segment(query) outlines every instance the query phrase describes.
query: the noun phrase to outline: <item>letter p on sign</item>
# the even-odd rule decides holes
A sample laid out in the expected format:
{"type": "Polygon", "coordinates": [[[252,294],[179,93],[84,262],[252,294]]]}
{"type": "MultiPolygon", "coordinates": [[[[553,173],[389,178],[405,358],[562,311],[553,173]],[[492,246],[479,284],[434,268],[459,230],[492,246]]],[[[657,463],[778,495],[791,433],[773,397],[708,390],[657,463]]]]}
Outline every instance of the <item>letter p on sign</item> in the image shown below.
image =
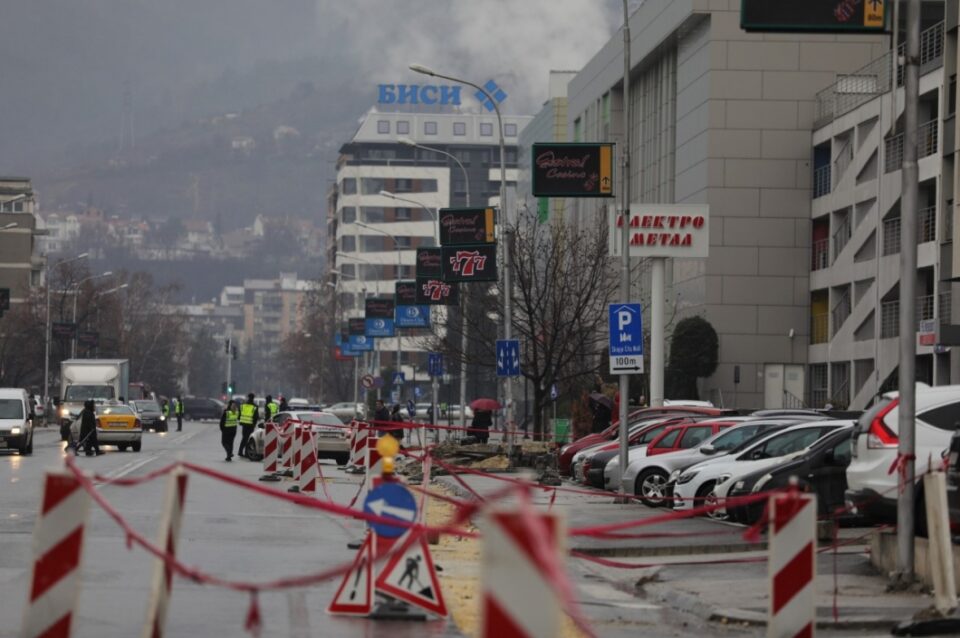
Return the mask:
{"type": "Polygon", "coordinates": [[[632,323],[632,313],[625,309],[621,308],[618,312],[618,330],[622,332],[632,323]]]}

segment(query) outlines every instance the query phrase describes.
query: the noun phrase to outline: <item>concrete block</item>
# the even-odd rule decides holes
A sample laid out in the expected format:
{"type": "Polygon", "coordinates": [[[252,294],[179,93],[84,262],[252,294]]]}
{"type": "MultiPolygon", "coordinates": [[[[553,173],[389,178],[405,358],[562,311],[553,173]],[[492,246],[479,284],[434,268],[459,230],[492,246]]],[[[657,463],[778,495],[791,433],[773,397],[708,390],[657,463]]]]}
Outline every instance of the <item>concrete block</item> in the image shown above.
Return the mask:
{"type": "Polygon", "coordinates": [[[757,129],[795,129],[797,120],[797,101],[779,101],[729,100],[726,112],[726,128],[757,129]]]}
{"type": "Polygon", "coordinates": [[[795,228],[794,220],[790,219],[768,218],[737,218],[727,217],[725,222],[723,241],[723,246],[754,246],[777,247],[792,247],[796,245],[794,236],[795,228]]]}
{"type": "Polygon", "coordinates": [[[811,160],[797,160],[796,167],[796,187],[803,189],[812,189],[813,183],[813,172],[811,160]]]}
{"type": "Polygon", "coordinates": [[[755,158],[761,156],[762,147],[761,142],[762,138],[761,131],[757,130],[733,129],[716,129],[709,132],[709,156],[717,158],[755,158]]]}
{"type": "Polygon", "coordinates": [[[706,262],[708,272],[717,275],[755,275],[760,274],[758,270],[758,248],[740,247],[712,246],[706,262]]]}
{"type": "Polygon", "coordinates": [[[808,248],[776,248],[760,247],[758,257],[758,274],[762,275],[783,276],[804,276],[809,272],[810,264],[810,252],[808,248]]]}
{"type": "Polygon", "coordinates": [[[704,131],[676,148],[675,170],[678,174],[688,169],[705,160],[708,156],[713,157],[715,155],[708,155],[708,146],[709,136],[708,132],[704,131]]]}
{"type": "Polygon", "coordinates": [[[763,98],[782,100],[792,99],[801,100],[810,100],[815,99],[817,93],[832,84],[835,80],[835,73],[831,72],[811,71],[763,71],[763,98]]]}
{"type": "Polygon", "coordinates": [[[724,163],[725,167],[725,177],[724,186],[733,187],[757,187],[792,188],[796,186],[797,177],[796,170],[796,162],[792,160],[725,159],[724,163]]]}
{"type": "Polygon", "coordinates": [[[798,277],[793,279],[793,291],[794,295],[793,304],[799,306],[808,307],[810,303],[810,296],[809,277],[798,277]]]}
{"type": "Polygon", "coordinates": [[[795,246],[800,247],[807,247],[811,246],[812,223],[810,219],[795,219],[795,246]]]}
{"type": "Polygon", "coordinates": [[[797,333],[802,330],[807,331],[809,324],[809,312],[806,308],[793,306],[760,306],[757,310],[757,334],[788,336],[790,329],[797,333]]]}
{"type": "Polygon", "coordinates": [[[713,276],[709,275],[705,277],[706,285],[706,304],[722,304],[723,277],[719,276],[713,276]]]}
{"type": "Polygon", "coordinates": [[[741,335],[719,334],[720,348],[720,358],[725,361],[740,361],[758,364],[770,361],[787,361],[791,353],[790,339],[785,335],[781,336],[765,335],[741,335]]]}
{"type": "Polygon", "coordinates": [[[711,83],[711,97],[722,99],[763,99],[763,88],[762,83],[763,73],[759,71],[747,71],[717,70],[710,73],[711,83]]]}
{"type": "Polygon", "coordinates": [[[686,113],[681,115],[679,111],[680,102],[678,99],[678,112],[676,128],[676,144],[680,146],[688,142],[705,131],[710,125],[710,110],[713,105],[724,103],[715,101],[710,102],[693,104],[693,102],[686,103],[689,107],[686,113]]]}
{"type": "Polygon", "coordinates": [[[760,70],[795,70],[799,68],[799,42],[747,42],[735,41],[727,43],[727,64],[729,69],[760,70]]]}
{"type": "Polygon", "coordinates": [[[739,41],[754,41],[758,42],[764,39],[763,34],[755,33],[748,33],[742,30],[740,26],[740,18],[739,11],[719,11],[711,14],[710,28],[711,30],[711,37],[716,40],[739,41]]]}
{"type": "Polygon", "coordinates": [[[739,217],[756,216],[761,214],[762,199],[761,195],[762,189],[754,188],[714,188],[709,191],[709,199],[711,223],[714,217],[729,216],[739,217]]]}
{"type": "Polygon", "coordinates": [[[794,188],[790,189],[762,188],[759,192],[759,215],[765,217],[783,217],[808,218],[811,210],[811,191],[807,189],[794,188]]]}
{"type": "Polygon", "coordinates": [[[871,43],[861,41],[855,42],[818,42],[804,35],[804,41],[800,42],[799,61],[799,69],[806,71],[820,71],[829,73],[848,72],[862,67],[869,63],[872,59],[871,43]]]}
{"type": "Polygon", "coordinates": [[[723,304],[782,305],[793,305],[792,277],[742,276],[723,276],[723,304]]]}
{"type": "Polygon", "coordinates": [[[757,306],[745,305],[725,305],[723,306],[709,306],[707,317],[718,334],[757,334],[757,306]]]}

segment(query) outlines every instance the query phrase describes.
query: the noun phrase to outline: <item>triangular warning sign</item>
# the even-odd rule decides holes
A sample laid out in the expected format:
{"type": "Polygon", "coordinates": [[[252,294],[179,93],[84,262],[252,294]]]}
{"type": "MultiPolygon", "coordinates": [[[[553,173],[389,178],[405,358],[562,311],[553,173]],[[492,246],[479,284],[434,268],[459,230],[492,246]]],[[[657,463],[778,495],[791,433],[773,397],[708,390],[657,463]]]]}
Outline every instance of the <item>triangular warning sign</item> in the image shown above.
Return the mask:
{"type": "Polygon", "coordinates": [[[372,611],[373,597],[373,552],[370,534],[368,534],[358,552],[351,569],[347,572],[327,610],[331,614],[360,615],[366,616],[372,611]]]}
{"type": "Polygon", "coordinates": [[[447,617],[447,610],[437,575],[427,543],[425,535],[421,535],[414,542],[406,541],[403,546],[403,550],[393,554],[376,580],[375,586],[378,591],[421,608],[442,617],[447,617]]]}

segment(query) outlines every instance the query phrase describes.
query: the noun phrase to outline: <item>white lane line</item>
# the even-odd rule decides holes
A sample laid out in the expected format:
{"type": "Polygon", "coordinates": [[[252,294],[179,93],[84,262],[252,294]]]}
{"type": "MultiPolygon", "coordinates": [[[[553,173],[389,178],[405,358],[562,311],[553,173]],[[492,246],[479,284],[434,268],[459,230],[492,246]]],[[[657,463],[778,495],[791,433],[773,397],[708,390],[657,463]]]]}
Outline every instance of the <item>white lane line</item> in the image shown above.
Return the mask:
{"type": "Polygon", "coordinates": [[[114,470],[110,471],[105,474],[105,477],[112,479],[119,478],[155,460],[161,456],[157,453],[127,463],[114,470]]]}

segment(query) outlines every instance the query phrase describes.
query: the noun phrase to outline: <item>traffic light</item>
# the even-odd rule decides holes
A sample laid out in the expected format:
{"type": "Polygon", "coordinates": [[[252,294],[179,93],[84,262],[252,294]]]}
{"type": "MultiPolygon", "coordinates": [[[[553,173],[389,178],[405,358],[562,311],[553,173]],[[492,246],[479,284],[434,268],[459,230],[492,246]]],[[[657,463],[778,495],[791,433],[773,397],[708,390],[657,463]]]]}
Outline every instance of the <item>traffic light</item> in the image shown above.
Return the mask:
{"type": "Polygon", "coordinates": [[[228,384],[226,381],[222,383],[222,387],[221,392],[222,394],[226,394],[228,391],[228,384]]]}
{"type": "Polygon", "coordinates": [[[229,355],[231,351],[231,341],[229,338],[225,339],[225,353],[229,355]]]}
{"type": "Polygon", "coordinates": [[[232,346],[232,356],[233,360],[237,360],[238,356],[238,350],[236,346],[232,346]]]}
{"type": "Polygon", "coordinates": [[[235,388],[234,384],[235,383],[231,382],[227,385],[226,390],[227,394],[232,396],[234,394],[235,388]]]}

